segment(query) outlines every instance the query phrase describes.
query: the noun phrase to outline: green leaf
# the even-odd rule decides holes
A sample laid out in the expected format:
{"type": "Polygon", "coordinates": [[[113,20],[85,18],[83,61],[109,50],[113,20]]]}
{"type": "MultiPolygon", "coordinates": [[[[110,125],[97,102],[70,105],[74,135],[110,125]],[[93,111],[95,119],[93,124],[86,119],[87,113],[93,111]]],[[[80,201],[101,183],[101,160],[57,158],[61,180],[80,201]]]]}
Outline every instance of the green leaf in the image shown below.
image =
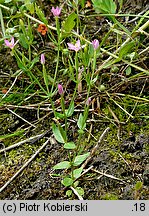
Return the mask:
{"type": "Polygon", "coordinates": [[[71,186],[73,184],[73,180],[70,178],[66,177],[60,182],[66,187],[71,186]]]}
{"type": "Polygon", "coordinates": [[[59,119],[64,119],[65,115],[64,117],[64,114],[57,112],[55,112],[55,117],[59,119]]]}
{"type": "Polygon", "coordinates": [[[53,122],[52,126],[52,130],[56,140],[61,143],[65,143],[66,141],[66,133],[60,125],[58,126],[60,127],[56,127],[56,126],[53,122]]]}
{"type": "Polygon", "coordinates": [[[76,179],[80,177],[83,170],[83,168],[81,166],[80,168],[73,170],[73,177],[76,179]]]}
{"type": "Polygon", "coordinates": [[[135,45],[135,43],[136,42],[132,41],[128,43],[123,46],[122,47],[119,52],[119,58],[121,59],[126,56],[126,55],[132,51],[132,47],[133,49],[135,45]]]}
{"type": "Polygon", "coordinates": [[[21,60],[17,55],[15,56],[17,61],[18,66],[21,70],[25,71],[29,70],[27,68],[23,62],[22,60],[21,62],[21,60]]]}
{"type": "Polygon", "coordinates": [[[72,115],[74,112],[74,101],[71,101],[70,105],[69,106],[68,110],[64,111],[66,112],[66,116],[68,117],[72,116],[72,115]]]}
{"type": "Polygon", "coordinates": [[[25,5],[26,7],[30,12],[32,15],[34,12],[34,4],[30,2],[32,1],[30,0],[25,0],[25,5]]]}
{"type": "Polygon", "coordinates": [[[127,54],[127,59],[128,57],[131,61],[131,63],[133,59],[137,58],[137,56],[135,52],[131,52],[130,54],[127,54]]]}
{"type": "Polygon", "coordinates": [[[29,21],[28,24],[27,35],[27,39],[30,46],[33,42],[34,38],[33,32],[33,28],[30,23],[29,21]]]}
{"type": "Polygon", "coordinates": [[[63,23],[62,29],[66,31],[65,32],[69,33],[74,27],[75,25],[75,21],[74,21],[77,17],[77,13],[76,15],[74,11],[73,13],[71,13],[63,23]]]}
{"type": "Polygon", "coordinates": [[[22,135],[25,131],[23,130],[19,130],[21,131],[17,131],[13,133],[9,134],[1,135],[0,137],[0,141],[2,141],[2,140],[16,136],[18,136],[22,135]]]}
{"type": "Polygon", "coordinates": [[[77,166],[81,164],[82,162],[86,160],[86,159],[90,154],[91,153],[87,153],[82,155],[76,156],[74,161],[73,166],[77,166]]]}
{"type": "Polygon", "coordinates": [[[140,181],[138,181],[135,185],[135,190],[137,191],[141,189],[143,185],[144,184],[140,181]]]}
{"type": "Polygon", "coordinates": [[[13,0],[5,0],[4,3],[8,3],[12,1],[13,0]]]}
{"type": "Polygon", "coordinates": [[[84,191],[83,188],[79,187],[75,188],[79,195],[82,196],[84,195],[84,191]]]}
{"type": "Polygon", "coordinates": [[[34,64],[38,62],[39,61],[39,57],[35,57],[30,63],[29,70],[31,70],[33,68],[34,64]]]}
{"type": "Polygon", "coordinates": [[[75,181],[73,185],[75,189],[79,184],[79,181],[75,181]]]}
{"type": "Polygon", "coordinates": [[[23,33],[25,42],[27,43],[28,42],[27,35],[28,37],[27,32],[27,31],[24,23],[22,19],[20,19],[19,22],[19,26],[21,29],[23,33]]]}
{"type": "Polygon", "coordinates": [[[20,33],[19,38],[19,42],[21,45],[22,46],[26,49],[28,49],[29,46],[27,42],[26,44],[26,38],[24,34],[20,33]]]}
{"type": "Polygon", "coordinates": [[[35,7],[36,13],[40,20],[46,25],[48,25],[48,21],[45,16],[44,14],[39,7],[35,4],[35,7]]]}
{"type": "Polygon", "coordinates": [[[77,123],[77,127],[78,126],[80,130],[84,130],[86,126],[86,124],[84,120],[84,115],[83,117],[82,113],[80,113],[79,118],[77,123]]]}
{"type": "Polygon", "coordinates": [[[72,190],[67,190],[66,193],[66,194],[69,198],[72,194],[72,190]]]}
{"type": "Polygon", "coordinates": [[[69,143],[65,143],[64,146],[65,149],[75,149],[76,148],[76,144],[75,146],[74,142],[67,142],[69,143]]]}
{"type": "Polygon", "coordinates": [[[83,9],[85,6],[86,1],[84,0],[79,0],[79,4],[80,4],[83,9]]]}
{"type": "Polygon", "coordinates": [[[131,66],[127,67],[127,69],[125,71],[126,75],[130,75],[131,73],[131,66]]]}
{"type": "Polygon", "coordinates": [[[71,165],[69,161],[64,161],[62,162],[61,162],[57,164],[52,168],[54,169],[66,169],[70,168],[71,165]]]}
{"type": "Polygon", "coordinates": [[[24,48],[28,49],[29,45],[31,45],[33,41],[34,37],[32,32],[32,28],[29,22],[28,24],[28,28],[26,29],[25,25],[22,19],[19,20],[19,25],[22,31],[21,35],[20,33],[19,36],[19,41],[24,48]]]}
{"type": "Polygon", "coordinates": [[[84,134],[84,130],[80,129],[78,131],[79,135],[83,135],[84,134]]]}
{"type": "Polygon", "coordinates": [[[103,13],[114,14],[116,13],[116,9],[117,7],[114,1],[112,0],[92,0],[93,4],[94,7],[96,12],[99,13],[103,13]]]}
{"type": "Polygon", "coordinates": [[[39,86],[46,95],[46,92],[40,83],[40,82],[37,77],[37,76],[34,75],[34,74],[27,71],[27,72],[31,79],[33,79],[39,86]]]}

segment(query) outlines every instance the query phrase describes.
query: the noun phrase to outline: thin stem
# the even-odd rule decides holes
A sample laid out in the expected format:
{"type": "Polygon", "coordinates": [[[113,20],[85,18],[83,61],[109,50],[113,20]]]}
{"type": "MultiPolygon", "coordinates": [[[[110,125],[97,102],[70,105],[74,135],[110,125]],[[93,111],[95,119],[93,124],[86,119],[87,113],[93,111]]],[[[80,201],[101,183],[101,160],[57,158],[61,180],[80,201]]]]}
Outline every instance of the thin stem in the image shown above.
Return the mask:
{"type": "Polygon", "coordinates": [[[54,104],[52,100],[51,95],[49,98],[52,108],[54,115],[55,118],[56,116],[56,114],[54,104]]]}
{"type": "Polygon", "coordinates": [[[78,60],[78,53],[76,51],[75,58],[75,63],[76,77],[76,81],[78,84],[79,79],[78,81],[78,67],[79,69],[78,60]]]}
{"type": "Polygon", "coordinates": [[[1,9],[0,7],[0,16],[1,26],[3,38],[5,35],[5,29],[4,24],[3,15],[1,9]]]}
{"type": "Polygon", "coordinates": [[[29,45],[28,53],[29,55],[29,62],[31,62],[31,46],[29,45]]]}
{"type": "Polygon", "coordinates": [[[56,17],[56,26],[58,37],[58,41],[57,45],[58,45],[57,60],[56,67],[55,71],[53,84],[51,90],[51,95],[53,91],[53,90],[56,80],[58,70],[59,64],[60,49],[61,37],[61,35],[59,23],[59,19],[60,18],[56,17]]]}
{"type": "Polygon", "coordinates": [[[59,65],[59,61],[60,47],[58,43],[58,47],[57,60],[56,67],[55,71],[54,78],[51,90],[51,94],[52,94],[54,86],[55,86],[56,79],[59,65]]]}
{"type": "MultiPolygon", "coordinates": [[[[61,100],[61,105],[64,116],[65,122],[65,132],[67,133],[68,126],[67,123],[67,116],[65,110],[65,103],[64,96],[62,93],[61,100]]],[[[66,137],[67,139],[67,134],[66,137]]]]}

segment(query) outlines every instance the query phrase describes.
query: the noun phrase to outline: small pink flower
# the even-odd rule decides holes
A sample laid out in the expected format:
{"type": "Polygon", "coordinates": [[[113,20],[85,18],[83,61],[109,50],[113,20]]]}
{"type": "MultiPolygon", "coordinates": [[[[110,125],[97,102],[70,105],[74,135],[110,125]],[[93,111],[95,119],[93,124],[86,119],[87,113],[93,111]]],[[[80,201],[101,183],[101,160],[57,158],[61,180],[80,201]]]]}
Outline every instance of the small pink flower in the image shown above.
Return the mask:
{"type": "Polygon", "coordinates": [[[91,98],[89,97],[86,102],[86,105],[89,106],[91,102],[91,98]]]}
{"type": "Polygon", "coordinates": [[[6,46],[12,49],[14,48],[14,46],[18,43],[18,39],[14,44],[14,37],[12,37],[10,43],[8,40],[4,40],[6,46]]]}
{"type": "Polygon", "coordinates": [[[77,52],[78,51],[86,45],[81,46],[80,44],[80,40],[77,40],[76,44],[74,45],[70,43],[67,43],[68,47],[68,49],[73,50],[77,52]]]}
{"type": "Polygon", "coordinates": [[[60,15],[61,11],[62,8],[60,8],[57,6],[56,8],[52,7],[51,11],[55,17],[58,17],[60,15]]]}
{"type": "Polygon", "coordinates": [[[92,45],[95,50],[97,50],[99,46],[99,41],[96,39],[95,38],[92,42],[92,45]]]}
{"type": "Polygon", "coordinates": [[[61,96],[64,92],[63,87],[61,84],[60,84],[58,84],[58,91],[61,96]]]}
{"type": "Polygon", "coordinates": [[[43,54],[41,54],[41,59],[40,57],[41,64],[45,64],[45,55],[43,54]]]}

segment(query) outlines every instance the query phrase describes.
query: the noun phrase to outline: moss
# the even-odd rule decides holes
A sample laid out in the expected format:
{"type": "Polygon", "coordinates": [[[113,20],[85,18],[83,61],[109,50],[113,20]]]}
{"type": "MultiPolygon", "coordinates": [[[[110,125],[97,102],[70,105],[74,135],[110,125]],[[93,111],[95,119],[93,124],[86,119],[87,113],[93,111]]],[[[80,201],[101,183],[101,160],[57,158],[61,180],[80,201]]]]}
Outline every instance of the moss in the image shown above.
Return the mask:
{"type": "Polygon", "coordinates": [[[101,197],[102,200],[118,200],[118,196],[114,194],[112,194],[108,193],[102,196],[101,197]]]}

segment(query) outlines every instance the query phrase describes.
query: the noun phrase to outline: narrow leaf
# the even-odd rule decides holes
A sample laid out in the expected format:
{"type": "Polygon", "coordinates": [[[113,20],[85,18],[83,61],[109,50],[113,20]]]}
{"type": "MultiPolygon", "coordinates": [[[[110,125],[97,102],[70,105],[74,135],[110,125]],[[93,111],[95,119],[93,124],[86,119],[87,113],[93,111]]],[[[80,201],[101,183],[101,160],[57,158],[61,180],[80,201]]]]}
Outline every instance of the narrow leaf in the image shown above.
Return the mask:
{"type": "Polygon", "coordinates": [[[65,117],[64,114],[57,112],[55,112],[55,117],[59,119],[63,119],[65,117]]]}
{"type": "Polygon", "coordinates": [[[36,13],[40,20],[46,24],[47,25],[48,25],[48,21],[45,16],[44,14],[39,7],[35,4],[35,7],[36,13]]]}
{"type": "Polygon", "coordinates": [[[135,43],[136,42],[132,41],[126,44],[120,49],[119,54],[120,59],[121,59],[129,53],[130,53],[135,45],[135,43]]]}

